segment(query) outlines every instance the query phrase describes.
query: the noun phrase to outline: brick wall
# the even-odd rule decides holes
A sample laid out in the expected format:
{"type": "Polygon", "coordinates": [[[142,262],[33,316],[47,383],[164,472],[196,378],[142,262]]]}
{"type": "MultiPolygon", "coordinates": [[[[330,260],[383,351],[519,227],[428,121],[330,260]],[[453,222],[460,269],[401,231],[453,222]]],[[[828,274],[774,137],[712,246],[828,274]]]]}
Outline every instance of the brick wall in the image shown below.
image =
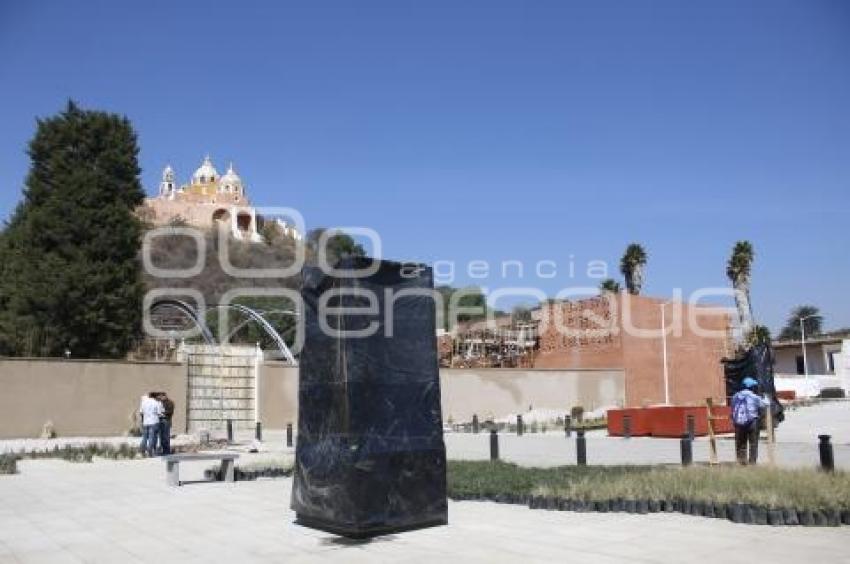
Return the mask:
{"type": "MultiPolygon", "coordinates": [[[[610,294],[606,296],[584,300],[547,304],[541,329],[540,350],[535,360],[535,368],[581,369],[586,368],[622,368],[625,374],[626,406],[637,406],[663,403],[665,399],[663,372],[662,340],[660,334],[662,300],[647,297],[610,294]],[[641,335],[639,331],[654,331],[654,335],[641,335]]],[[[666,305],[665,325],[673,330],[667,337],[667,356],[671,404],[702,403],[708,396],[722,402],[724,393],[721,359],[729,350],[727,331],[730,321],[728,314],[718,309],[677,303],[666,305]],[[712,336],[700,335],[688,317],[693,317],[698,327],[718,333],[712,336]]]]}

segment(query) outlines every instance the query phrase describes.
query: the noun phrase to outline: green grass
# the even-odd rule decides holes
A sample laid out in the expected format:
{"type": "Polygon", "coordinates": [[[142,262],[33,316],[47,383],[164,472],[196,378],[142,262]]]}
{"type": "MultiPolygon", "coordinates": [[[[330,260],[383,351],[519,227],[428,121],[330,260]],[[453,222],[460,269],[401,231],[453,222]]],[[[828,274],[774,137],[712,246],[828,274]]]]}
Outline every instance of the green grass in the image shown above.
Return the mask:
{"type": "Polygon", "coordinates": [[[610,466],[539,468],[526,468],[503,462],[475,461],[448,461],[448,488],[450,497],[492,497],[500,494],[552,496],[583,501],[618,499],[688,500],[721,503],[742,502],[771,508],[792,507],[799,509],[850,509],[850,474],[839,472],[829,474],[812,469],[796,470],[756,467],[721,466],[717,467],[610,466]]]}
{"type": "Polygon", "coordinates": [[[17,463],[18,457],[13,454],[0,454],[0,475],[8,475],[17,473],[17,463]]]}

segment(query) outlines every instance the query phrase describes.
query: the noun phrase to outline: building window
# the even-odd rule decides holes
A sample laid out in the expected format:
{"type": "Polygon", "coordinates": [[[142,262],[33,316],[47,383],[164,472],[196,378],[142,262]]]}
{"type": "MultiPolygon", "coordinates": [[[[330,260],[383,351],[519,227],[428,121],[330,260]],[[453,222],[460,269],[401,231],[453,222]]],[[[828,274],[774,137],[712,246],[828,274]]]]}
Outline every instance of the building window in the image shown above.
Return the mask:
{"type": "Polygon", "coordinates": [[[835,359],[836,351],[830,351],[827,355],[827,373],[835,373],[835,359]]]}
{"type": "Polygon", "coordinates": [[[802,355],[797,355],[796,358],[796,364],[797,374],[802,376],[805,372],[805,366],[804,359],[802,355]]]}

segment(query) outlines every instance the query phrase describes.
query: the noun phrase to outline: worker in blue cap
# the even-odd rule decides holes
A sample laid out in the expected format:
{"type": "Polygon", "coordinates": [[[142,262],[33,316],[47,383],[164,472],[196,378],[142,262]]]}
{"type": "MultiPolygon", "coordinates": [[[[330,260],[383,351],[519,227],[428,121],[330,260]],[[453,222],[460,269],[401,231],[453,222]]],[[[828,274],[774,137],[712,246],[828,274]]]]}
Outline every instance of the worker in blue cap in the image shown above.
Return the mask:
{"type": "Polygon", "coordinates": [[[742,384],[743,388],[732,397],[731,417],[735,428],[735,436],[736,454],[738,462],[743,465],[750,464],[756,464],[758,456],[758,443],[760,431],[760,424],[759,420],[761,408],[769,408],[769,403],[756,393],[758,386],[758,380],[748,376],[743,379],[742,384]],[[746,456],[749,445],[749,457],[746,456]]]}

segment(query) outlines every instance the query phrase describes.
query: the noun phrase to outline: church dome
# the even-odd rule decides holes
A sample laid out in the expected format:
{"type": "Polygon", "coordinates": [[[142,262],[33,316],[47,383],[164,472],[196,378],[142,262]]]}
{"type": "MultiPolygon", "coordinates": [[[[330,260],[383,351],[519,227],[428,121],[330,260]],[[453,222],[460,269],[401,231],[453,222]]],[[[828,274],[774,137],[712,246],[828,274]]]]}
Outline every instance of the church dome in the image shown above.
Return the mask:
{"type": "Polygon", "coordinates": [[[236,193],[242,193],[243,188],[241,179],[234,169],[231,162],[225,175],[221,177],[219,187],[219,192],[236,193]]]}
{"type": "Polygon", "coordinates": [[[213,165],[208,154],[202,164],[195,172],[192,177],[193,183],[203,183],[214,182],[219,176],[217,171],[213,165]]]}

